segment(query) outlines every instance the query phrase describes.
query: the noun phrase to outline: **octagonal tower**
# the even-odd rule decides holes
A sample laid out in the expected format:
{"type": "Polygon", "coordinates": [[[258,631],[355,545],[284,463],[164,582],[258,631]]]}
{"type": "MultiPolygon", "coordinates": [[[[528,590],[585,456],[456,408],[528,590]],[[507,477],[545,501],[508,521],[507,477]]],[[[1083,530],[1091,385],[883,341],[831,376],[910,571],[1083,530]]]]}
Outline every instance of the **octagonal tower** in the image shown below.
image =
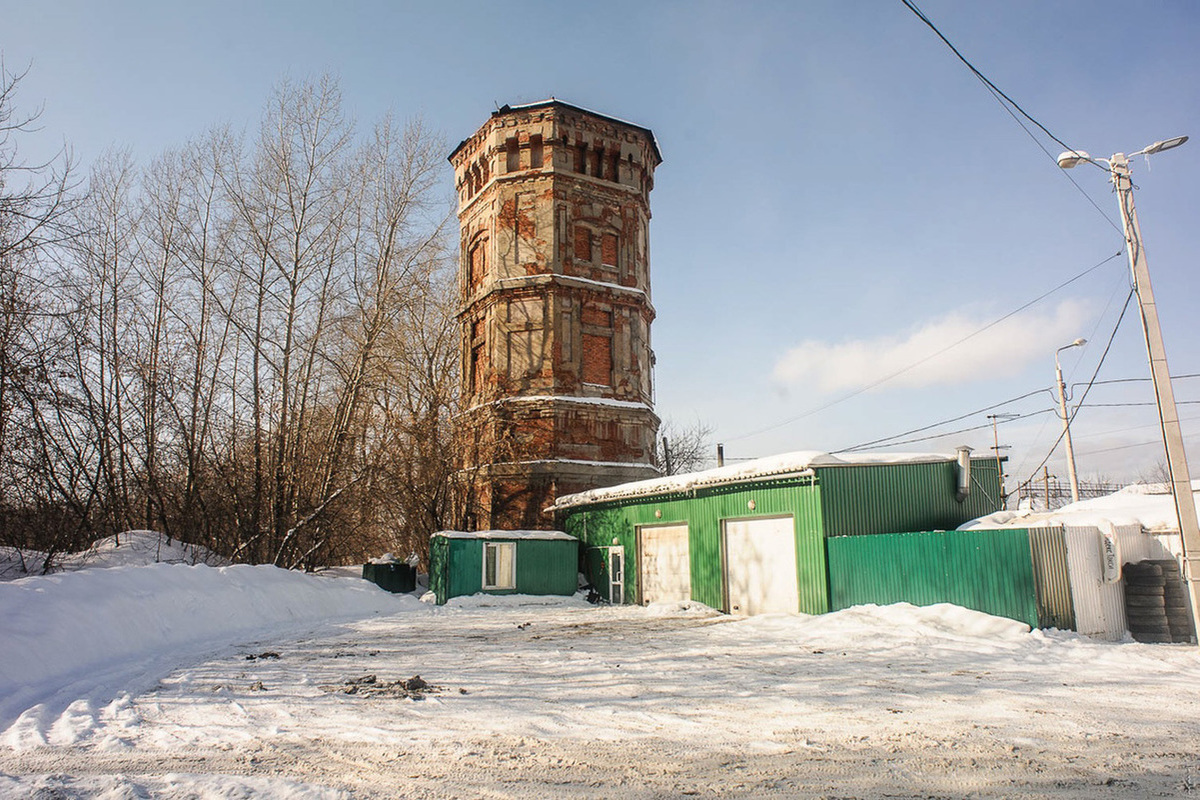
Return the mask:
{"type": "Polygon", "coordinates": [[[651,324],[653,320],[648,257],[649,195],[661,157],[651,130],[554,100],[500,109],[448,157],[454,167],[460,219],[459,311],[463,412],[455,419],[458,519],[469,528],[547,528],[554,521],[541,512],[560,495],[656,476],[654,453],[659,420],[653,410],[651,324]]]}

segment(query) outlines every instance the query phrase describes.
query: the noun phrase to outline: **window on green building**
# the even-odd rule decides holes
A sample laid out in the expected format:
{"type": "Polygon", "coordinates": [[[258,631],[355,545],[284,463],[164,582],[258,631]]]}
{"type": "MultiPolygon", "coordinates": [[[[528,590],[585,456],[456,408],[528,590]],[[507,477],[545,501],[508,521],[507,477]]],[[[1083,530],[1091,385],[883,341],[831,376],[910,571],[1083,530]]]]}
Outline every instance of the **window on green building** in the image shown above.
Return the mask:
{"type": "Polygon", "coordinates": [[[485,542],[484,547],[484,562],[483,589],[488,590],[498,590],[515,589],[515,542],[485,542]]]}

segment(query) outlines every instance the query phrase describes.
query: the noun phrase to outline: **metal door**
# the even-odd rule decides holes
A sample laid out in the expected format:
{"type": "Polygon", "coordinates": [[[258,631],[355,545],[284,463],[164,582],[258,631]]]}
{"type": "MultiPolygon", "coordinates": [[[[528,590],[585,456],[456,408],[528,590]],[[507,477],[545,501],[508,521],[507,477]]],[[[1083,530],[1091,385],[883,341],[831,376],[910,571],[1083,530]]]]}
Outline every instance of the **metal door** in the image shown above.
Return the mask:
{"type": "Polygon", "coordinates": [[[724,520],[722,534],[727,612],[736,614],[751,615],[766,613],[796,613],[799,609],[799,602],[794,519],[787,517],[724,520]]]}
{"type": "Polygon", "coordinates": [[[615,545],[609,548],[608,556],[609,582],[609,601],[613,604],[623,604],[624,592],[625,554],[622,546],[615,545]]]}
{"type": "Polygon", "coordinates": [[[690,558],[687,524],[643,526],[638,529],[639,555],[640,598],[641,604],[691,600],[690,558]]]}

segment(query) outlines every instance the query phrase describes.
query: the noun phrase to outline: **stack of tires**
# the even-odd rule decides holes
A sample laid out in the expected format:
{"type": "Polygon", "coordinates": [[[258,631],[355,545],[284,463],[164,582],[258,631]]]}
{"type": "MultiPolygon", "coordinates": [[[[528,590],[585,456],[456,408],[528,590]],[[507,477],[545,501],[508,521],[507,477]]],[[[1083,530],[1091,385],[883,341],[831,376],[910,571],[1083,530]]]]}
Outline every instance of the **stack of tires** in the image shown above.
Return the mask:
{"type": "Polygon", "coordinates": [[[1165,559],[1123,564],[1123,572],[1127,618],[1130,633],[1135,640],[1144,643],[1188,643],[1196,641],[1189,599],[1183,585],[1178,564],[1174,559],[1165,559]]]}

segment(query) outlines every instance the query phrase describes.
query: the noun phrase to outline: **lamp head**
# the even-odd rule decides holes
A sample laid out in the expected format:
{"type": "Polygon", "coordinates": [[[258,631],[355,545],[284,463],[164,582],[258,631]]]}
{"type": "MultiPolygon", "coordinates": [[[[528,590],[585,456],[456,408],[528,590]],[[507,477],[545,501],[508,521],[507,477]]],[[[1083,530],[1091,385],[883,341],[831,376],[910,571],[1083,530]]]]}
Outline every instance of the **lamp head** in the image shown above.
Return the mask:
{"type": "Polygon", "coordinates": [[[1081,163],[1088,162],[1092,160],[1089,154],[1085,151],[1073,150],[1062,152],[1058,157],[1057,162],[1061,169],[1069,169],[1074,167],[1081,163]]]}
{"type": "Polygon", "coordinates": [[[1181,136],[1162,141],[1157,141],[1142,150],[1141,153],[1147,155],[1154,154],[1177,147],[1183,144],[1188,140],[1189,136],[1181,136]]]}

